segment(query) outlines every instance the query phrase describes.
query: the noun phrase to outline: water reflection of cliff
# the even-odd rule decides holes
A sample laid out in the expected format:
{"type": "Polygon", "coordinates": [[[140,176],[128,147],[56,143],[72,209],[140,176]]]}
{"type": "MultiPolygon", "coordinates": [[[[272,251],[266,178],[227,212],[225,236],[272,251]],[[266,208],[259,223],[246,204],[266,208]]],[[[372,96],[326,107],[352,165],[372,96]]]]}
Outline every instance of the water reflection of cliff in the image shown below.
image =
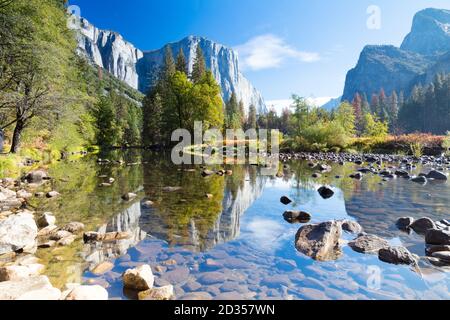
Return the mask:
{"type": "Polygon", "coordinates": [[[238,237],[240,232],[240,218],[250,207],[254,201],[258,199],[262,194],[266,179],[260,176],[254,179],[250,179],[250,175],[248,173],[235,195],[231,189],[225,189],[223,203],[223,210],[220,214],[213,228],[209,232],[204,245],[208,249],[213,247],[218,244],[232,240],[238,237]]]}
{"type": "Polygon", "coordinates": [[[146,186],[146,193],[148,198],[155,202],[154,208],[144,209],[140,227],[154,237],[165,240],[171,245],[181,245],[193,251],[205,251],[220,243],[232,240],[239,235],[240,225],[240,218],[251,205],[262,193],[266,178],[257,176],[256,168],[242,167],[233,167],[233,176],[213,176],[206,178],[202,178],[199,171],[193,172],[185,172],[171,169],[163,171],[165,176],[156,176],[154,169],[143,178],[148,182],[146,186]],[[162,192],[154,186],[159,184],[161,186],[178,186],[182,188],[177,192],[162,192]],[[209,193],[211,197],[204,197],[209,193]]]}
{"type": "Polygon", "coordinates": [[[141,206],[140,202],[136,202],[127,209],[112,218],[109,223],[102,226],[97,231],[101,233],[112,232],[127,232],[132,236],[128,239],[121,240],[108,243],[102,243],[86,244],[83,253],[83,257],[89,265],[90,267],[94,267],[101,262],[110,260],[126,254],[127,250],[135,246],[147,236],[146,232],[142,231],[139,225],[141,214],[141,206]]]}

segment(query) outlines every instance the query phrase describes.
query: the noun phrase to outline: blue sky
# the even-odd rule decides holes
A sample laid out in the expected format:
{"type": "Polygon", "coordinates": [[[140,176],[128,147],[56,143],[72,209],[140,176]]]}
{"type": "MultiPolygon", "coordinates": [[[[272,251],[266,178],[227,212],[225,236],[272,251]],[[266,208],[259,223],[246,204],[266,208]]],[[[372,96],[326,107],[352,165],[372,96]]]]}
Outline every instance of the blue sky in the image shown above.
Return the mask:
{"type": "Polygon", "coordinates": [[[342,94],[344,85],[346,72],[355,65],[362,49],[367,44],[391,44],[399,46],[411,27],[413,17],[416,12],[427,7],[450,9],[450,1],[445,0],[263,0],[75,0],[70,0],[70,4],[77,5],[81,8],[81,15],[89,20],[99,28],[117,31],[142,50],[158,49],[167,43],[179,40],[188,35],[200,35],[233,48],[239,52],[243,72],[262,93],[267,101],[288,99],[292,93],[308,97],[336,97],[342,94]],[[367,27],[367,22],[371,15],[366,12],[372,4],[380,8],[380,29],[371,29],[367,27]]]}

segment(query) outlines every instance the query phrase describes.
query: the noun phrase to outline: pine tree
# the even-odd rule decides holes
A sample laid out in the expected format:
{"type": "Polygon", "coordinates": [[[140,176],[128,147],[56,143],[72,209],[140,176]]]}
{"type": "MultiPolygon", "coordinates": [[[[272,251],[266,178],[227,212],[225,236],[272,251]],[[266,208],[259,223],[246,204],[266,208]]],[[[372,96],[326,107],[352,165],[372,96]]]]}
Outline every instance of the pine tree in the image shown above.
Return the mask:
{"type": "Polygon", "coordinates": [[[206,65],[203,53],[201,48],[198,44],[196,51],[196,56],[194,61],[193,70],[191,75],[191,79],[194,83],[198,83],[206,73],[206,65]]]}
{"type": "Polygon", "coordinates": [[[97,135],[97,144],[101,146],[113,146],[117,141],[116,118],[114,107],[111,100],[110,96],[101,96],[98,102],[95,107],[95,112],[97,135]]]}
{"type": "Polygon", "coordinates": [[[362,109],[362,99],[358,92],[356,93],[352,103],[353,108],[354,112],[355,120],[355,126],[357,133],[361,133],[362,129],[363,116],[362,109]]]}
{"type": "Polygon", "coordinates": [[[241,128],[244,128],[245,124],[245,109],[244,102],[241,100],[240,99],[239,106],[239,115],[241,124],[241,128]]]}
{"type": "Polygon", "coordinates": [[[247,129],[257,129],[257,114],[256,107],[252,104],[249,109],[249,113],[247,123],[247,129]]]}
{"type": "Polygon", "coordinates": [[[162,124],[163,106],[161,97],[158,91],[154,89],[149,92],[145,98],[143,102],[143,128],[142,139],[145,146],[155,145],[162,144],[163,140],[162,124]]]}
{"type": "Polygon", "coordinates": [[[176,70],[183,73],[188,74],[187,65],[186,59],[182,48],[180,48],[177,58],[176,65],[176,70]]]}
{"type": "Polygon", "coordinates": [[[176,71],[176,67],[171,47],[167,44],[165,51],[165,57],[163,69],[163,76],[164,80],[168,80],[170,77],[174,75],[176,71]]]}
{"type": "Polygon", "coordinates": [[[391,132],[396,132],[397,130],[397,125],[399,108],[398,97],[396,91],[394,90],[391,95],[389,99],[389,110],[390,126],[391,132]]]}

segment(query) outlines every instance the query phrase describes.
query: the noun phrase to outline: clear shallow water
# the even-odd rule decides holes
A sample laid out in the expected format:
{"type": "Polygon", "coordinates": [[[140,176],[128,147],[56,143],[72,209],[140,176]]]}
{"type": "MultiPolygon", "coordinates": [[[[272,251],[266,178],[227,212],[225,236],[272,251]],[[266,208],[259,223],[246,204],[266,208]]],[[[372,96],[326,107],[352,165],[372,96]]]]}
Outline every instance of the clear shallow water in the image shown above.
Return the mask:
{"type": "MultiPolygon", "coordinates": [[[[59,200],[35,204],[43,210],[50,210],[57,215],[58,223],[81,220],[89,230],[112,231],[127,231],[133,234],[133,238],[112,244],[83,245],[80,241],[71,247],[41,250],[38,255],[48,263],[47,273],[55,284],[61,286],[68,282],[94,283],[106,286],[112,299],[134,299],[137,293],[123,291],[121,275],[126,269],[149,263],[157,276],[156,285],[174,284],[177,299],[199,299],[204,298],[227,299],[449,299],[450,274],[421,260],[420,274],[405,266],[394,266],[379,261],[377,256],[357,254],[344,244],[342,257],[336,261],[317,262],[295,250],[294,237],[301,225],[286,223],[282,216],[283,212],[291,209],[309,212],[313,217],[312,223],[341,219],[357,220],[367,232],[388,239],[392,244],[405,246],[414,253],[424,257],[424,240],[420,235],[403,233],[395,227],[396,220],[403,216],[421,217],[426,216],[438,220],[449,218],[450,188],[448,184],[432,183],[422,186],[400,178],[384,183],[379,176],[368,175],[360,182],[349,178],[335,179],[336,174],[346,178],[358,167],[350,163],[344,166],[333,165],[333,171],[318,179],[311,178],[312,170],[303,162],[292,162],[282,178],[260,176],[256,167],[234,166],[226,167],[233,170],[233,176],[201,178],[199,167],[175,167],[160,156],[136,153],[124,155],[118,154],[111,156],[142,164],[125,166],[96,164],[95,158],[86,158],[73,163],[62,163],[50,169],[50,174],[58,180],[53,187],[63,194],[59,200]],[[102,261],[113,261],[114,269],[102,275],[95,275],[88,271],[102,261]],[[316,191],[323,184],[330,184],[336,192],[333,198],[324,201],[316,191]],[[119,198],[126,192],[138,192],[139,199],[131,203],[125,203],[119,198]],[[110,188],[98,187],[103,175],[116,178],[116,183],[110,188]],[[285,206],[280,203],[280,197],[285,195],[294,200],[293,204],[285,206]],[[166,192],[164,187],[181,187],[180,191],[166,192]],[[147,208],[143,204],[147,200],[154,201],[154,206],[147,208]],[[212,199],[207,199],[206,194],[213,194],[212,199]]],[[[355,236],[345,235],[345,240],[352,240],[355,236]]]]}

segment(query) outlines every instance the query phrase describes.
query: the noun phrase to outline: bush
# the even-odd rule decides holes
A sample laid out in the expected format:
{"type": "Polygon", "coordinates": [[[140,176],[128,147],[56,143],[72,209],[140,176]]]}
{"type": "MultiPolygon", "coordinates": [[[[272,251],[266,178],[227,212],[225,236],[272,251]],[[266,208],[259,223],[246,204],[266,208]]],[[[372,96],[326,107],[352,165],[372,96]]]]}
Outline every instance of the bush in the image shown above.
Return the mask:
{"type": "Polygon", "coordinates": [[[444,139],[443,143],[442,145],[445,150],[446,151],[444,151],[447,156],[450,156],[450,131],[449,131],[444,139]]]}

